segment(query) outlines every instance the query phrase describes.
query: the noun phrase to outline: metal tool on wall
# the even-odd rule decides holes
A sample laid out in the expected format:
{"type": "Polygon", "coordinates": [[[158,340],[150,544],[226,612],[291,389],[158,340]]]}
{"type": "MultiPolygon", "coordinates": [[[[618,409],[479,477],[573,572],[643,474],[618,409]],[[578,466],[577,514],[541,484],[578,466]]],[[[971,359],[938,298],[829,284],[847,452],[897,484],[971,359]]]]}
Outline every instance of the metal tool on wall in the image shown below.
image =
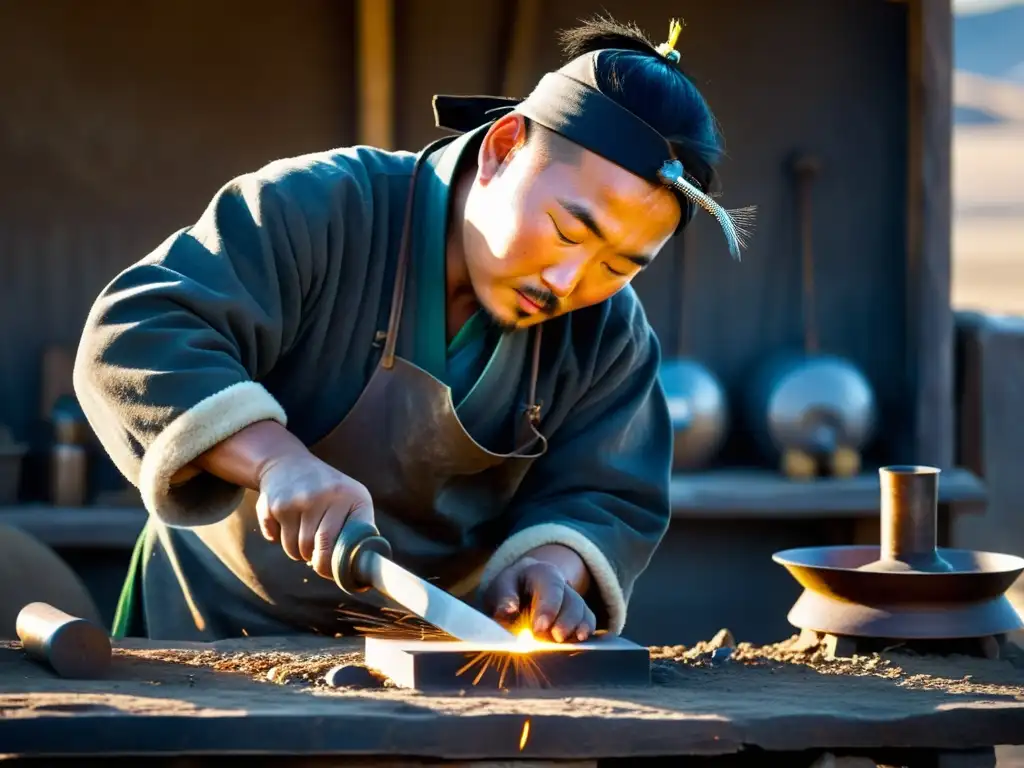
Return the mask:
{"type": "Polygon", "coordinates": [[[773,357],[756,372],[748,396],[748,418],[759,447],[770,461],[779,462],[782,472],[793,479],[810,479],[823,468],[833,476],[848,477],[860,472],[862,451],[873,435],[877,417],[874,391],[861,370],[846,358],[820,352],[815,297],[811,195],[813,181],[820,171],[820,161],[811,155],[797,155],[791,164],[798,196],[802,266],[804,344],[802,354],[785,352],[773,357]]]}
{"type": "MultiPolygon", "coordinates": [[[[692,357],[685,356],[662,359],[660,371],[660,379],[667,398],[674,437],[673,460],[673,472],[695,471],[710,462],[721,449],[725,441],[729,425],[728,402],[723,384],[707,366],[692,357]]],[[[679,347],[683,351],[688,347],[686,313],[680,310],[679,347]]],[[[685,280],[685,253],[678,264],[685,280]]]]}

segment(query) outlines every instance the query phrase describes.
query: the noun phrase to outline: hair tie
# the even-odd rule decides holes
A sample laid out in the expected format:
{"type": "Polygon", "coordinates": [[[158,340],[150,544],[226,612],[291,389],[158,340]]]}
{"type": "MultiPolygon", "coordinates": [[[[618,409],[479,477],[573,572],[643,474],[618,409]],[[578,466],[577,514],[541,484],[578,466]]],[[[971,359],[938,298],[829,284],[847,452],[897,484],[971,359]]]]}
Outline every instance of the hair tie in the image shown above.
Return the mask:
{"type": "Polygon", "coordinates": [[[672,19],[670,23],[669,35],[667,41],[658,46],[657,51],[659,54],[673,63],[678,63],[680,59],[680,55],[676,49],[677,44],[682,31],[683,24],[678,19],[672,19]]]}
{"type": "Polygon", "coordinates": [[[727,210],[689,180],[682,163],[677,159],[665,161],[658,173],[663,183],[676,189],[690,201],[703,209],[716,218],[728,241],[730,253],[739,261],[741,251],[746,245],[754,225],[756,206],[751,206],[739,209],[727,210]]]}

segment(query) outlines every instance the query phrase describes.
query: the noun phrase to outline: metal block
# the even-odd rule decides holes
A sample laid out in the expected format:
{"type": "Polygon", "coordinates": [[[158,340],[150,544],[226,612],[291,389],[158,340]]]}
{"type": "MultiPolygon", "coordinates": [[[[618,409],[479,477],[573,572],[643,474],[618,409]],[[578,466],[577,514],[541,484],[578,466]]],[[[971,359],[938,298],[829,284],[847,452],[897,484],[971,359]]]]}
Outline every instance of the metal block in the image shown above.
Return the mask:
{"type": "Polygon", "coordinates": [[[648,686],[650,682],[650,656],[647,648],[617,636],[602,635],[581,644],[546,644],[522,648],[495,648],[454,641],[429,641],[377,638],[367,638],[365,644],[365,662],[368,667],[385,675],[400,687],[422,690],[497,690],[501,689],[648,686]]]}

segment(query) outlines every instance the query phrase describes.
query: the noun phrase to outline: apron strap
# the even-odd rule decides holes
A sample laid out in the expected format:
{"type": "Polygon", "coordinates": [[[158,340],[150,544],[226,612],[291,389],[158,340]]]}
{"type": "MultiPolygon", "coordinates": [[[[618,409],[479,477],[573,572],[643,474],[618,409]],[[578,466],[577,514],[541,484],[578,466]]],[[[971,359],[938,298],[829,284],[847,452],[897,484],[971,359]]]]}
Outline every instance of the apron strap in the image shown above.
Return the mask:
{"type": "Polygon", "coordinates": [[[386,369],[393,368],[395,358],[409,264],[412,245],[411,240],[412,225],[414,217],[416,184],[423,165],[432,153],[443,145],[452,141],[454,137],[446,137],[433,142],[424,149],[417,158],[412,172],[405,207],[403,227],[399,247],[398,262],[393,290],[391,307],[381,364],[386,369]]]}
{"type": "MultiPolygon", "coordinates": [[[[417,158],[412,172],[406,200],[403,225],[399,248],[398,260],[387,331],[380,365],[387,370],[394,367],[398,337],[403,307],[411,249],[412,225],[414,217],[416,184],[425,161],[434,151],[452,140],[452,137],[446,137],[429,144],[417,158]]],[[[529,423],[536,433],[539,424],[542,404],[537,402],[537,390],[542,332],[541,325],[534,327],[534,335],[527,415],[529,423]]]]}

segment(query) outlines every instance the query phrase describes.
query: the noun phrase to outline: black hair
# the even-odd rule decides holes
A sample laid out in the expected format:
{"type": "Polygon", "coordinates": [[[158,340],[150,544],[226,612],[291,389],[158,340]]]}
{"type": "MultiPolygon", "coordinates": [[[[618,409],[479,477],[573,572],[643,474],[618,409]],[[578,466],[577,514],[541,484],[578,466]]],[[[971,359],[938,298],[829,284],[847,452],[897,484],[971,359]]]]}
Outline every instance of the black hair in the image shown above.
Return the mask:
{"type": "Polygon", "coordinates": [[[636,25],[618,22],[605,15],[581,22],[579,26],[560,32],[559,37],[567,61],[598,50],[606,50],[596,61],[597,84],[603,93],[645,121],[669,141],[687,171],[707,193],[711,193],[717,183],[714,167],[723,153],[723,140],[711,109],[694,83],[677,64],[659,53],[656,45],[636,25]]]}

